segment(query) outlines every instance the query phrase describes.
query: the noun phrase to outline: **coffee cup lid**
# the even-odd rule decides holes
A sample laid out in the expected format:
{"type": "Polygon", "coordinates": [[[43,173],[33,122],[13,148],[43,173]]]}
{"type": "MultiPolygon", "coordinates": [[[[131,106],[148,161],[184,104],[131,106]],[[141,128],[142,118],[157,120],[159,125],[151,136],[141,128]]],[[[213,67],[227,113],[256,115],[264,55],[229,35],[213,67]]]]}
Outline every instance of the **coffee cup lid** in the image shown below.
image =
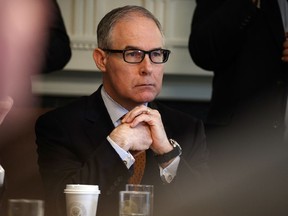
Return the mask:
{"type": "Polygon", "coordinates": [[[65,188],[64,193],[93,193],[100,194],[100,191],[98,185],[93,185],[77,184],[67,184],[66,186],[66,190],[65,188]]]}

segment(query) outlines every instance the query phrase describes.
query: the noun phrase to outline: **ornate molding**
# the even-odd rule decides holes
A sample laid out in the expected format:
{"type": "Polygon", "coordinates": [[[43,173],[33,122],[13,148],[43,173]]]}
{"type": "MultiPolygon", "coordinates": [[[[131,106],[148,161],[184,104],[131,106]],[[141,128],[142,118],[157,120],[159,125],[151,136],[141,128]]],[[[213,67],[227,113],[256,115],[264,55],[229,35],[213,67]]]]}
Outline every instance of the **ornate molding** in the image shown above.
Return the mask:
{"type": "Polygon", "coordinates": [[[71,40],[71,47],[73,50],[77,50],[92,51],[97,47],[97,43],[89,41],[82,40],[78,41],[80,40],[71,40]]]}

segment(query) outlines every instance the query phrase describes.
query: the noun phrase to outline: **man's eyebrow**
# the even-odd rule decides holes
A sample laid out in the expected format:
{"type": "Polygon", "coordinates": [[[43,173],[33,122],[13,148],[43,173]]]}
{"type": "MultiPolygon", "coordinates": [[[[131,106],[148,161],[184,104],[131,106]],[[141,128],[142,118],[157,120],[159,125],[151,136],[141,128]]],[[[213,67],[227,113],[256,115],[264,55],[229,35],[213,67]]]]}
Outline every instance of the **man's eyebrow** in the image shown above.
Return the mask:
{"type": "Polygon", "coordinates": [[[133,46],[127,46],[123,49],[141,49],[139,47],[133,46]]]}
{"type": "MultiPolygon", "coordinates": [[[[141,48],[134,46],[127,46],[123,49],[126,50],[132,49],[143,50],[141,48]]],[[[153,50],[162,49],[162,47],[156,47],[154,48],[147,51],[153,50]]],[[[144,51],[145,51],[145,50],[144,49],[144,51]]]]}

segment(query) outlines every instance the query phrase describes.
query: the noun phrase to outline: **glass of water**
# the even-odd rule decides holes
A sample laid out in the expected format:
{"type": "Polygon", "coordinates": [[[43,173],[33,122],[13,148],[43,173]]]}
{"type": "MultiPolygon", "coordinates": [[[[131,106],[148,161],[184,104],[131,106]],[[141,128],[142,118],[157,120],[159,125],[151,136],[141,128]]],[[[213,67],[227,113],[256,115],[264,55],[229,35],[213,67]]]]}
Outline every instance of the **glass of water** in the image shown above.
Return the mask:
{"type": "Polygon", "coordinates": [[[119,216],[150,216],[150,192],[144,191],[120,191],[119,194],[119,216]]]}
{"type": "Polygon", "coordinates": [[[8,204],[8,216],[44,216],[44,202],[43,200],[25,199],[9,199],[8,204]]]}
{"type": "Polygon", "coordinates": [[[125,189],[127,191],[143,191],[150,192],[150,216],[153,216],[154,199],[154,186],[152,185],[135,184],[134,184],[126,184],[125,189]]]}

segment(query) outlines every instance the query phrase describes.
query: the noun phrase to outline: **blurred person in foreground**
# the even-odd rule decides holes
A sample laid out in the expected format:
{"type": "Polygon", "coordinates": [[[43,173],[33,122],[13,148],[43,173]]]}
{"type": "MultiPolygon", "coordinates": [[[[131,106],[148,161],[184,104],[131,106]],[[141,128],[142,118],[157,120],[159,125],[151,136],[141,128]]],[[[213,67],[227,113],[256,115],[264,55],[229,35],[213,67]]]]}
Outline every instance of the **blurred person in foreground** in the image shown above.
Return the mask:
{"type": "MultiPolygon", "coordinates": [[[[4,150],[0,154],[1,167],[0,178],[1,181],[0,186],[0,197],[1,203],[0,214],[6,215],[7,194],[15,188],[9,183],[9,178],[14,175],[17,170],[11,170],[13,162],[13,155],[10,160],[1,160],[1,155],[5,157],[5,153],[9,148],[13,148],[14,143],[9,143],[10,147],[4,145],[7,137],[17,137],[22,135],[22,131],[26,131],[37,112],[33,107],[37,106],[38,102],[33,96],[31,90],[31,76],[42,73],[46,73],[63,68],[70,58],[71,54],[69,38],[66,31],[59,6],[55,0],[11,0],[0,2],[0,135],[0,148],[4,150]],[[22,123],[25,128],[21,128],[15,133],[15,128],[23,127],[22,123]],[[9,124],[5,124],[4,118],[6,117],[9,124]],[[4,168],[7,171],[4,179],[4,168]],[[12,127],[7,129],[12,121],[12,127]]],[[[26,185],[27,188],[32,185],[26,185]]]]}
{"type": "Polygon", "coordinates": [[[1,2],[0,41],[0,45],[1,51],[0,55],[1,59],[0,88],[0,100],[2,103],[0,109],[0,113],[3,113],[2,118],[0,115],[0,123],[7,112],[7,107],[11,106],[11,99],[15,106],[29,106],[38,102],[32,97],[31,86],[31,76],[43,73],[49,73],[63,68],[67,64],[71,57],[70,40],[65,27],[63,18],[58,4],[56,0],[45,0],[40,2],[36,0],[13,0],[1,2]]]}
{"type": "MultiPolygon", "coordinates": [[[[36,0],[26,0],[22,1],[18,0],[14,0],[10,1],[2,1],[0,9],[0,62],[0,101],[9,101],[5,104],[11,104],[10,100],[14,100],[14,104],[29,104],[31,101],[31,95],[27,94],[27,90],[31,84],[30,79],[31,75],[37,73],[43,61],[43,49],[46,43],[46,29],[48,24],[47,17],[49,17],[49,9],[48,1],[40,2],[36,0]]],[[[3,109],[7,111],[7,107],[3,109]]]]}
{"type": "Polygon", "coordinates": [[[207,143],[211,152],[212,165],[216,168],[215,174],[219,177],[227,197],[224,205],[231,207],[228,215],[288,215],[288,193],[287,189],[288,175],[287,151],[288,144],[285,138],[287,107],[288,43],[284,34],[288,32],[288,4],[286,0],[198,0],[193,17],[189,42],[189,50],[193,60],[198,66],[209,71],[213,71],[213,80],[212,95],[209,112],[206,123],[207,143]]]}
{"type": "Polygon", "coordinates": [[[131,181],[131,176],[138,170],[134,165],[139,155],[145,154],[145,166],[143,178],[137,183],[154,185],[154,215],[174,215],[181,212],[181,215],[201,215],[210,209],[209,205],[202,206],[205,195],[199,192],[199,187],[209,176],[209,171],[207,165],[207,152],[204,129],[202,122],[188,115],[169,108],[154,100],[161,90],[164,70],[164,63],[168,60],[170,51],[165,48],[163,32],[159,22],[146,8],[135,6],[125,6],[113,10],[106,14],[99,24],[97,30],[98,47],[94,51],[93,55],[95,63],[102,73],[103,77],[103,84],[93,94],[81,98],[63,107],[58,108],[43,115],[38,119],[35,127],[39,169],[44,182],[46,193],[46,210],[47,215],[61,216],[66,215],[65,210],[66,206],[63,191],[67,184],[94,184],[99,185],[101,192],[98,205],[97,216],[118,216],[118,205],[119,191],[124,190],[127,183],[131,181]],[[200,205],[204,209],[199,211],[200,205]]]}
{"type": "MultiPolygon", "coordinates": [[[[0,133],[5,118],[15,103],[28,104],[33,100],[29,95],[25,93],[27,84],[31,85],[29,79],[32,74],[37,72],[42,61],[42,52],[46,42],[45,31],[48,21],[47,21],[49,6],[45,1],[29,0],[10,0],[8,1],[0,1],[0,133]]],[[[0,197],[4,202],[6,175],[4,181],[4,168],[1,167],[1,175],[0,197]]],[[[3,148],[2,143],[0,139],[0,148],[3,148]]],[[[17,124],[17,120],[16,118],[15,124],[17,124]]],[[[2,159],[0,163],[4,163],[2,159]]]]}

